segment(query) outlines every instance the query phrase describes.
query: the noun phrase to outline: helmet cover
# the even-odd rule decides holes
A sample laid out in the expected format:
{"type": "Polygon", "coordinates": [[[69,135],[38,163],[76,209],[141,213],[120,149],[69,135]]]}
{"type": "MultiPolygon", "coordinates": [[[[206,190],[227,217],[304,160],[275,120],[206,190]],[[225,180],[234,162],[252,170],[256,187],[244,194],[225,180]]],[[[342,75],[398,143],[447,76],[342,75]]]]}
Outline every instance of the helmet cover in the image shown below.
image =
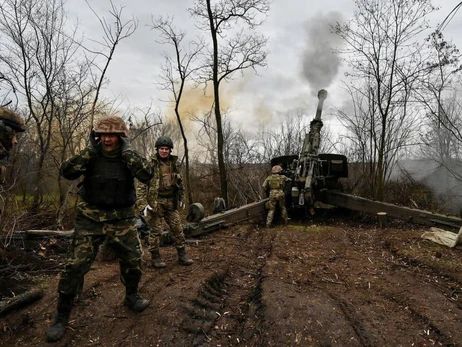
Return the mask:
{"type": "Polygon", "coordinates": [[[104,134],[115,134],[120,135],[124,137],[129,137],[129,130],[126,125],[122,118],[117,116],[107,116],[100,119],[94,128],[94,130],[97,135],[104,134]]]}
{"type": "Polygon", "coordinates": [[[273,174],[276,174],[281,172],[282,171],[282,167],[278,165],[274,165],[276,166],[273,166],[271,171],[272,171],[273,174]]]}
{"type": "Polygon", "coordinates": [[[26,130],[24,121],[19,115],[12,111],[8,109],[1,107],[0,108],[0,118],[4,123],[4,124],[12,129],[12,131],[20,132],[24,132],[26,130]]]}

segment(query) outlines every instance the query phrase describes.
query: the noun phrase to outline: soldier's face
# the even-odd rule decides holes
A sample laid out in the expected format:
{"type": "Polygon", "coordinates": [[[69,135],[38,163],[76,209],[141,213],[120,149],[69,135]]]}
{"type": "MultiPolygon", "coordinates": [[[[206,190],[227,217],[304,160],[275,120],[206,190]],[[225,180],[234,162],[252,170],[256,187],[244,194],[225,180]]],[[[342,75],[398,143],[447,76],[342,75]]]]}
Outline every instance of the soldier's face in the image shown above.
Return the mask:
{"type": "Polygon", "coordinates": [[[169,156],[170,152],[170,148],[165,146],[161,146],[163,147],[159,147],[158,150],[159,155],[162,159],[166,159],[169,156]]]}
{"type": "Polygon", "coordinates": [[[19,134],[16,132],[10,132],[5,136],[3,133],[0,139],[0,141],[3,146],[8,151],[12,150],[12,149],[18,142],[18,138],[19,134]]]}
{"type": "Polygon", "coordinates": [[[16,145],[18,142],[17,136],[16,132],[13,136],[11,142],[12,140],[12,146],[16,145]]]}
{"type": "Polygon", "coordinates": [[[120,143],[120,140],[118,135],[112,134],[102,134],[101,137],[101,143],[103,147],[106,151],[111,151],[118,147],[120,143]]]}

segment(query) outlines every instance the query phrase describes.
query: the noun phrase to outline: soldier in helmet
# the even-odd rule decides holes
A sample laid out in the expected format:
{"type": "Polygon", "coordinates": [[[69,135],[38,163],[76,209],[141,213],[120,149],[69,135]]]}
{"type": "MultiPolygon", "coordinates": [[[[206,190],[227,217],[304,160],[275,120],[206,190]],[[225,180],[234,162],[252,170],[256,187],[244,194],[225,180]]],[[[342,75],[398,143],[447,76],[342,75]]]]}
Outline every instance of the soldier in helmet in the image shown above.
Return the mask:
{"type": "Polygon", "coordinates": [[[6,165],[11,151],[14,145],[18,143],[17,139],[17,135],[22,132],[26,130],[25,126],[24,121],[20,116],[8,109],[0,107],[0,184],[4,183],[6,172],[6,165]]]}
{"type": "Polygon", "coordinates": [[[282,166],[276,165],[272,167],[272,174],[266,178],[262,186],[265,191],[269,191],[269,196],[268,207],[269,211],[267,216],[266,227],[270,229],[276,208],[279,207],[281,211],[281,215],[284,221],[284,225],[288,223],[288,216],[286,207],[285,202],[285,195],[284,191],[285,183],[291,179],[282,174],[282,166]]]}
{"type": "Polygon", "coordinates": [[[138,296],[138,285],[142,275],[141,268],[142,249],[136,227],[134,205],[136,200],[135,179],[147,184],[153,176],[149,162],[132,149],[128,137],[128,129],[121,117],[109,116],[101,119],[91,133],[87,147],[76,156],[62,164],[60,171],[66,179],[74,180],[82,176],[80,196],[82,200],[77,206],[73,239],[69,258],[58,284],[59,296],[55,321],[49,328],[47,336],[49,342],[58,341],[63,337],[69,318],[75,295],[81,292],[84,276],[89,270],[97,254],[99,246],[106,240],[108,245],[112,247],[119,261],[122,281],[126,288],[124,303],[131,310],[141,312],[149,306],[149,301],[138,296]]]}
{"type": "Polygon", "coordinates": [[[185,238],[178,210],[179,206],[184,207],[182,179],[177,164],[177,156],[172,155],[173,143],[169,137],[165,136],[160,136],[155,143],[156,154],[151,157],[151,164],[154,170],[154,176],[148,185],[147,198],[148,206],[146,210],[147,220],[150,226],[151,232],[149,238],[149,250],[152,255],[152,263],[154,268],[163,268],[167,265],[162,261],[159,250],[163,219],[169,226],[178,255],[178,262],[182,265],[191,265],[194,261],[187,257],[185,249],[185,238]]]}

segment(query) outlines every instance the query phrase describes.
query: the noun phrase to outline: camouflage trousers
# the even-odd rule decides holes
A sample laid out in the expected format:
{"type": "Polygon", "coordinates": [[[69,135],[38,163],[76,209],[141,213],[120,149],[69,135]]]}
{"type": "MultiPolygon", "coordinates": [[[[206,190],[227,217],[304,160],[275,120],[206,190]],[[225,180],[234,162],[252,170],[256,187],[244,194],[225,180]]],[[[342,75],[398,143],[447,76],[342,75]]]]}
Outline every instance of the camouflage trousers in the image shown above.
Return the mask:
{"type": "Polygon", "coordinates": [[[276,209],[278,206],[281,210],[281,216],[283,219],[284,223],[288,223],[288,216],[286,207],[285,202],[285,198],[283,190],[278,189],[270,190],[270,194],[268,203],[268,207],[269,211],[267,217],[267,223],[266,221],[267,226],[270,226],[273,220],[276,209]]]}
{"type": "Polygon", "coordinates": [[[113,221],[99,222],[94,221],[80,214],[77,214],[75,224],[75,230],[73,237],[68,259],[64,271],[61,275],[58,287],[60,293],[71,295],[80,294],[82,290],[85,275],[90,269],[92,264],[96,257],[100,245],[107,239],[107,243],[114,250],[115,254],[119,261],[121,282],[128,288],[137,289],[142,274],[141,269],[141,265],[142,249],[135,224],[135,218],[122,219],[113,221]]]}
{"type": "Polygon", "coordinates": [[[185,238],[179,213],[175,206],[174,199],[172,198],[158,198],[157,200],[157,207],[155,211],[148,211],[147,217],[146,219],[150,227],[149,244],[149,251],[152,252],[160,247],[160,239],[162,231],[163,221],[165,221],[168,225],[176,248],[185,248],[185,238]]]}

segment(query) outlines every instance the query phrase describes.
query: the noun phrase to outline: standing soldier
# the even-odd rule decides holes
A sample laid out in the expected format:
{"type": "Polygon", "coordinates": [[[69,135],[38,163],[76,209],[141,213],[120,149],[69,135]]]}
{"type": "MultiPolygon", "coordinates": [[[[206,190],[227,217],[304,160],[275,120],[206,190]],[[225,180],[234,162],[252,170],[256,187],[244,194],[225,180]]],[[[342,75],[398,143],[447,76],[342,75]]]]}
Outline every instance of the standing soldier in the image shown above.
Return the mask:
{"type": "Polygon", "coordinates": [[[267,216],[266,227],[270,228],[272,223],[275,211],[278,205],[281,210],[281,215],[284,221],[284,225],[288,223],[288,216],[286,207],[285,202],[285,195],[284,191],[285,183],[291,179],[282,174],[282,167],[278,165],[272,166],[272,174],[266,178],[262,186],[265,191],[269,190],[269,198],[268,205],[269,211],[267,216]]]}
{"type": "Polygon", "coordinates": [[[163,268],[167,265],[162,261],[159,249],[163,218],[169,226],[175,246],[177,250],[179,263],[187,266],[193,264],[193,260],[188,258],[185,251],[185,239],[178,209],[179,206],[184,206],[182,181],[177,164],[177,156],[172,155],[173,143],[169,137],[165,136],[160,136],[155,143],[156,153],[151,158],[151,165],[153,166],[154,176],[148,185],[147,198],[148,207],[146,211],[148,221],[151,231],[149,238],[149,250],[152,255],[153,268],[163,268]]]}
{"type": "Polygon", "coordinates": [[[83,175],[80,194],[82,201],[77,206],[73,239],[68,262],[58,284],[59,294],[56,319],[49,329],[47,336],[49,342],[58,341],[63,337],[69,318],[75,295],[81,292],[84,278],[95,258],[99,247],[105,240],[113,249],[119,261],[121,274],[120,278],[126,289],[124,304],[136,312],[141,312],[149,306],[149,301],[141,298],[138,294],[138,285],[142,275],[141,268],[142,249],[136,227],[134,206],[136,199],[135,178],[146,184],[152,177],[152,169],[148,162],[132,149],[128,137],[128,129],[122,118],[115,116],[106,116],[99,121],[92,132],[87,147],[76,156],[62,164],[61,173],[66,179],[74,180],[83,175]]]}

